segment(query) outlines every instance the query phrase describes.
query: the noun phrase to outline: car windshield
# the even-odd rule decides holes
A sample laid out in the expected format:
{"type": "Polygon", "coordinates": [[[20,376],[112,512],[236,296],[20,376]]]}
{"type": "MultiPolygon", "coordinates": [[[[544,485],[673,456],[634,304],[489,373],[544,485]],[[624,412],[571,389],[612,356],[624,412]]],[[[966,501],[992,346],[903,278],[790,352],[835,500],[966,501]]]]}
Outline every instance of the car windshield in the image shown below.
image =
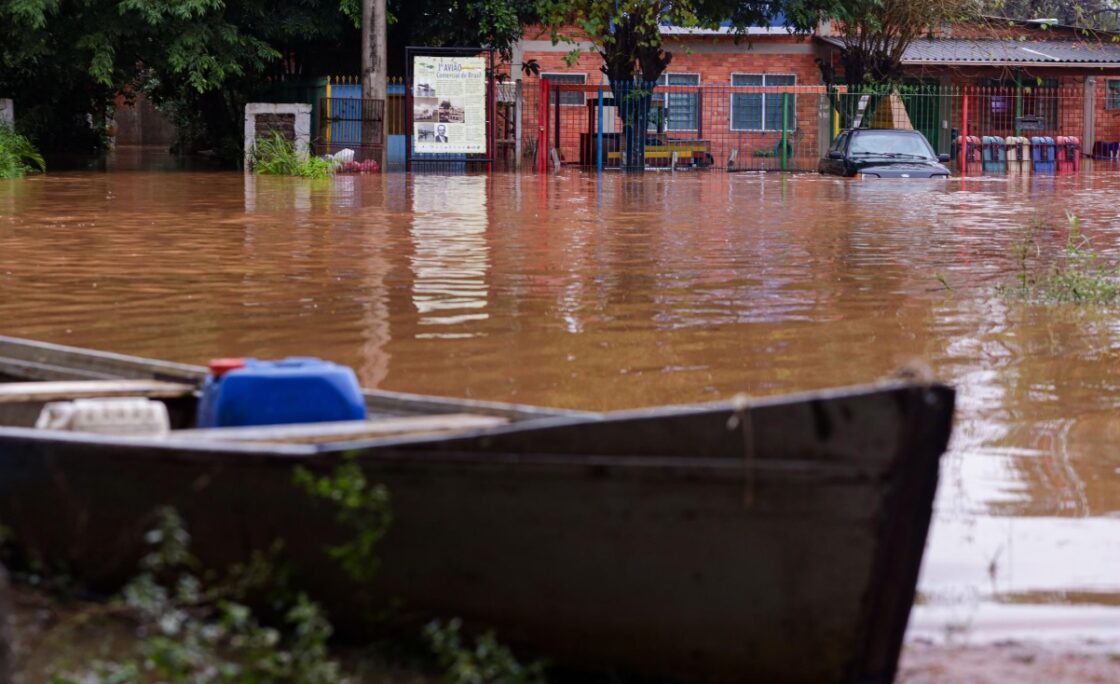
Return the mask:
{"type": "Polygon", "coordinates": [[[907,134],[874,133],[870,134],[853,135],[849,151],[850,156],[879,156],[921,159],[933,159],[927,144],[919,135],[907,134]]]}

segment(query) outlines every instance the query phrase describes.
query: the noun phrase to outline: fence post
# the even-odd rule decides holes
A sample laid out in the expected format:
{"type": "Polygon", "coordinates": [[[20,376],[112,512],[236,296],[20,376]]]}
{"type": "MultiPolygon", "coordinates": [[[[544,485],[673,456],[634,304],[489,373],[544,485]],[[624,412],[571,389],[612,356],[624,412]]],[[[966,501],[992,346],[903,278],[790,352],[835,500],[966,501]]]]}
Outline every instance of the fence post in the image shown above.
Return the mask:
{"type": "Polygon", "coordinates": [[[602,174],[603,170],[604,118],[604,89],[601,83],[598,90],[597,119],[596,164],[597,172],[602,174]]]}
{"type": "Polygon", "coordinates": [[[962,121],[960,137],[961,150],[960,159],[961,174],[965,176],[967,172],[968,138],[968,120],[969,90],[964,88],[962,98],[962,121]]]}
{"type": "Polygon", "coordinates": [[[562,132],[561,127],[562,123],[561,116],[561,110],[562,88],[559,83],[557,86],[557,94],[555,106],[555,116],[554,121],[555,129],[554,133],[555,143],[555,149],[558,156],[561,154],[561,138],[562,132]]]}
{"type": "Polygon", "coordinates": [[[537,158],[538,172],[542,174],[547,174],[548,138],[547,123],[548,125],[548,109],[549,87],[548,79],[542,78],[540,81],[540,90],[538,106],[538,129],[537,158]]]}
{"type": "Polygon", "coordinates": [[[1016,137],[1021,137],[1022,135],[1019,124],[1019,120],[1023,115],[1023,96],[1021,72],[1017,71],[1015,80],[1016,86],[1016,110],[1015,133],[1016,137]]]}
{"type": "Polygon", "coordinates": [[[332,117],[332,105],[331,101],[332,95],[332,81],[330,76],[327,76],[325,91],[325,103],[324,112],[326,123],[325,140],[327,147],[327,151],[330,152],[330,145],[331,141],[333,124],[332,117]]]}
{"type": "Polygon", "coordinates": [[[788,117],[789,93],[784,91],[782,99],[782,131],[780,144],[781,146],[781,169],[784,171],[788,170],[788,152],[787,148],[788,140],[788,117]]]}
{"type": "Polygon", "coordinates": [[[519,78],[516,82],[515,102],[514,143],[514,168],[520,172],[522,160],[522,135],[523,103],[523,81],[519,78]]]}
{"type": "Polygon", "coordinates": [[[1081,155],[1092,148],[1092,144],[1096,137],[1095,128],[1095,108],[1097,84],[1095,77],[1089,76],[1084,79],[1082,94],[1083,104],[1083,115],[1081,145],[1081,155]]]}

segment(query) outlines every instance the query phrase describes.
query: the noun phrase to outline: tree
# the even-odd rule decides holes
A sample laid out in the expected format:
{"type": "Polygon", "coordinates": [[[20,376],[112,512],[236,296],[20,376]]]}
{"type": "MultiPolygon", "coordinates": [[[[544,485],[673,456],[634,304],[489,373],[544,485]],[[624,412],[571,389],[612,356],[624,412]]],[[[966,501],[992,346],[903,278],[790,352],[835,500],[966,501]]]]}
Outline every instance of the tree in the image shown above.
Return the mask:
{"type": "MultiPolygon", "coordinates": [[[[107,143],[106,126],[118,94],[146,93],[180,128],[184,151],[213,149],[223,159],[240,160],[243,108],[248,100],[276,97],[272,91],[283,78],[358,73],[362,64],[362,0],[0,0],[0,93],[18,101],[18,127],[43,149],[82,153],[99,151],[107,143]]],[[[387,0],[386,23],[395,25],[389,39],[390,57],[403,58],[404,45],[489,44],[508,54],[510,45],[520,37],[522,21],[530,18],[536,0],[387,0]]]]}
{"type": "Polygon", "coordinates": [[[523,26],[537,22],[537,0],[395,0],[389,5],[393,29],[389,37],[390,63],[400,74],[406,70],[403,60],[405,46],[482,46],[494,48],[505,59],[510,59],[513,45],[521,38],[523,26]]]}
{"type": "Polygon", "coordinates": [[[106,144],[105,123],[118,93],[146,92],[189,127],[204,131],[199,137],[236,159],[239,146],[243,103],[279,76],[326,63],[349,33],[357,37],[352,21],[337,4],[284,0],[25,0],[0,2],[0,90],[18,99],[21,113],[17,125],[46,149],[91,153],[106,144]]]}
{"type": "MultiPolygon", "coordinates": [[[[840,64],[843,69],[843,82],[852,90],[859,90],[869,85],[898,84],[903,78],[902,60],[906,51],[916,40],[947,23],[980,17],[982,7],[976,0],[795,0],[798,5],[798,13],[817,12],[831,20],[843,43],[840,54],[840,64]]],[[[822,75],[826,83],[833,84],[839,81],[831,63],[821,62],[822,75]]]]}
{"type": "MultiPolygon", "coordinates": [[[[540,0],[540,20],[551,31],[553,42],[575,42],[585,36],[594,43],[603,60],[602,70],[609,80],[613,96],[627,114],[623,120],[627,168],[644,168],[645,138],[654,85],[672,61],[672,52],[664,49],[661,29],[664,24],[697,28],[716,28],[726,21],[738,33],[750,26],[768,22],[780,14],[783,8],[780,2],[741,2],[734,0],[540,0]]],[[[817,16],[808,10],[793,16],[791,28],[813,28],[817,16]]]]}

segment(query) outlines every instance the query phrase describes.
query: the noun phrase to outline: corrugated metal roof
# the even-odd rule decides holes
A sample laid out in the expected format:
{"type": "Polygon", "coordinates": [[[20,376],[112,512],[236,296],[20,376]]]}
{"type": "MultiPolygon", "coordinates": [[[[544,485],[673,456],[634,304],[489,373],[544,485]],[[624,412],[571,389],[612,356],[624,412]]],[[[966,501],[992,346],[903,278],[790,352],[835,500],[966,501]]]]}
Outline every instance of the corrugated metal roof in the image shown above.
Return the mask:
{"type": "MultiPolygon", "coordinates": [[[[907,49],[902,61],[907,65],[1012,65],[1023,64],[1059,66],[1120,65],[1120,44],[1101,41],[1061,41],[978,39],[923,38],[916,41],[907,49]]],[[[839,47],[843,46],[842,40],[832,37],[821,39],[839,47]]]]}

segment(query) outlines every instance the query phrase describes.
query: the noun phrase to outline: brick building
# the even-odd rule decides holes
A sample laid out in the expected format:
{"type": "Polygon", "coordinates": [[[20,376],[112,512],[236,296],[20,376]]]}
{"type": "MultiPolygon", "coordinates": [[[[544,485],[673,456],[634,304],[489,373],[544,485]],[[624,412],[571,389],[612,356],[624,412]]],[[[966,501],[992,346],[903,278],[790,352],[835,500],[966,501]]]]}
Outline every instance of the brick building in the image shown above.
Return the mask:
{"type": "MultiPolygon", "coordinates": [[[[1014,22],[995,20],[949,26],[913,44],[902,59],[911,84],[926,88],[925,94],[903,97],[910,124],[923,131],[939,151],[953,151],[958,134],[1075,136],[1082,140],[1085,154],[1092,152],[1096,143],[1120,143],[1120,46],[1108,35],[1090,34],[1080,29],[1043,22],[1014,22]]],[[[825,23],[811,35],[794,35],[781,26],[753,28],[737,39],[728,29],[694,30],[666,26],[663,31],[666,47],[674,56],[655,94],[660,136],[667,141],[692,141],[710,154],[718,165],[735,160],[753,168],[773,168],[787,155],[811,166],[835,133],[837,120],[822,80],[820,62],[836,64],[843,43],[825,23]]],[[[588,141],[598,129],[596,107],[601,87],[608,102],[610,89],[600,67],[602,59],[589,42],[553,45],[547,32],[528,26],[514,53],[514,64],[535,59],[542,77],[559,86],[548,109],[549,143],[566,163],[588,163],[588,141]],[[568,56],[575,50],[579,58],[569,65],[568,56]]],[[[609,112],[603,123],[608,135],[618,135],[617,112],[609,112]]],[[[540,92],[536,76],[525,76],[525,92],[540,92]]],[[[527,130],[535,130],[540,122],[529,120],[527,130]]]]}

